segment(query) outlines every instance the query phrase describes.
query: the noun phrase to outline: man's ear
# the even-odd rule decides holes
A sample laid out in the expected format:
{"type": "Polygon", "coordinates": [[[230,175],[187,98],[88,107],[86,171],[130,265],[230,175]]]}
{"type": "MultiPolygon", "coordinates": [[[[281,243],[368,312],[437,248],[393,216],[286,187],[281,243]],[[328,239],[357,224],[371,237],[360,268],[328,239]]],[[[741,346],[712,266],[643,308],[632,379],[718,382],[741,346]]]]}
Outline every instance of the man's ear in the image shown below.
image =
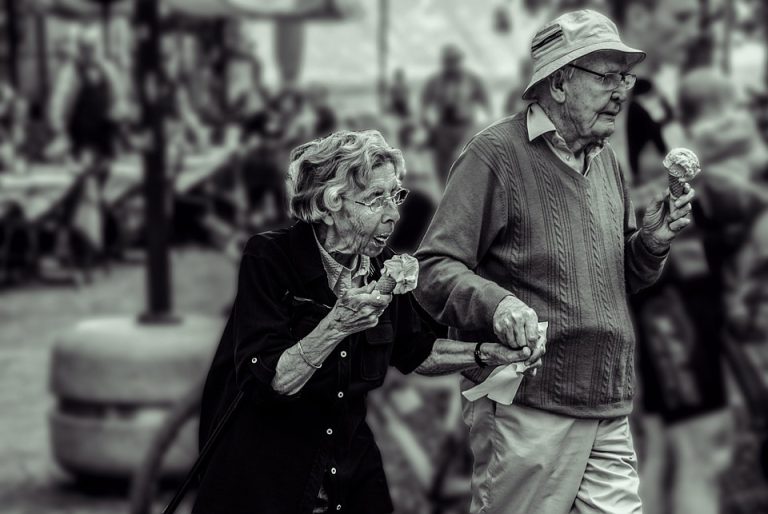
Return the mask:
{"type": "Polygon", "coordinates": [[[565,102],[566,95],[565,90],[565,76],[563,70],[558,70],[551,75],[547,80],[551,98],[558,103],[561,104],[565,102]]]}

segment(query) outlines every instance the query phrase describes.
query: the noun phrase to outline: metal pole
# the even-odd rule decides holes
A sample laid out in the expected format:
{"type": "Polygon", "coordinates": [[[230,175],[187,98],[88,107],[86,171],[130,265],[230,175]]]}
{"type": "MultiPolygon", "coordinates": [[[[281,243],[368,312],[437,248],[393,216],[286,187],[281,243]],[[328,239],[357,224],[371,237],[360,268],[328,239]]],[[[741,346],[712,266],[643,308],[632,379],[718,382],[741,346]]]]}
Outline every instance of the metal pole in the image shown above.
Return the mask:
{"type": "Polygon", "coordinates": [[[389,0],[379,0],[378,55],[379,75],[378,80],[379,103],[382,111],[386,110],[386,98],[388,78],[388,50],[389,14],[389,0]]]}
{"type": "Polygon", "coordinates": [[[160,66],[160,24],[157,0],[138,0],[135,7],[137,44],[136,57],[136,89],[139,95],[142,109],[142,126],[148,142],[143,154],[146,239],[147,249],[147,311],[140,317],[143,322],[155,323],[173,321],[170,267],[168,246],[169,236],[169,215],[170,197],[166,178],[165,141],[160,95],[163,79],[160,66]]]}
{"type": "Polygon", "coordinates": [[[101,4],[101,15],[103,44],[105,56],[112,57],[110,53],[111,48],[110,39],[111,13],[111,0],[104,0],[101,4]]]}
{"type": "Polygon", "coordinates": [[[40,84],[38,91],[39,98],[42,102],[49,98],[50,88],[49,65],[48,40],[47,31],[47,22],[42,13],[35,11],[34,15],[35,33],[35,41],[36,61],[40,84]]]}
{"type": "Polygon", "coordinates": [[[733,33],[735,18],[735,8],[733,0],[726,0],[725,5],[726,14],[723,41],[723,60],[722,65],[723,71],[728,75],[731,71],[731,57],[733,33]]]}
{"type": "Polygon", "coordinates": [[[8,74],[12,85],[16,90],[18,87],[18,48],[19,30],[18,32],[19,16],[16,0],[5,0],[6,31],[6,42],[8,50],[8,74]]]}

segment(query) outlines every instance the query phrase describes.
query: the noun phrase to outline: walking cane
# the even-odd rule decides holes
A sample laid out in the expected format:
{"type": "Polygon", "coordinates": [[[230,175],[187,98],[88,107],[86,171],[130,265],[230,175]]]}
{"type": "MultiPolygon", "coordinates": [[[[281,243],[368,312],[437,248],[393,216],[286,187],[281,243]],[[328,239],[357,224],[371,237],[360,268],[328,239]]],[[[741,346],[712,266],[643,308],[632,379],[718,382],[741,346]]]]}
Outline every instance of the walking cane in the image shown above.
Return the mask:
{"type": "Polygon", "coordinates": [[[228,421],[236,410],[244,394],[241,389],[227,409],[206,443],[201,450],[198,457],[179,488],[161,514],[173,514],[178,507],[195,478],[202,469],[205,464],[206,457],[211,453],[219,439],[228,421]]]}

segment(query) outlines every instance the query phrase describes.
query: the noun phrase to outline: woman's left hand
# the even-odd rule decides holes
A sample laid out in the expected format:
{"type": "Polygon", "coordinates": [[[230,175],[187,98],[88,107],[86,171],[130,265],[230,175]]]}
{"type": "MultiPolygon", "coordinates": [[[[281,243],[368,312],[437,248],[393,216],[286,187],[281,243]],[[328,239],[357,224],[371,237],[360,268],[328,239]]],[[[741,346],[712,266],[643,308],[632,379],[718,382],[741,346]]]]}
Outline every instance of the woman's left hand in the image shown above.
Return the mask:
{"type": "Polygon", "coordinates": [[[376,325],[380,316],[392,300],[392,295],[381,293],[375,290],[376,283],[372,282],[366,286],[347,290],[337,301],[328,317],[335,328],[346,336],[372,327],[376,325]]]}

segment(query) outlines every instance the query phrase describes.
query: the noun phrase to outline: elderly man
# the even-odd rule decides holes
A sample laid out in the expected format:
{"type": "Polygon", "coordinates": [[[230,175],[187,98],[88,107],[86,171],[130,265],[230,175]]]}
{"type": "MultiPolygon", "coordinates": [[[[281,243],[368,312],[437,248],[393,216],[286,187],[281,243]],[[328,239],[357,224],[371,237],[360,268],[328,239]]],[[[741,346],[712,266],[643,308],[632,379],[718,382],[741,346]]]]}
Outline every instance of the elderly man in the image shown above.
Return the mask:
{"type": "Polygon", "coordinates": [[[472,512],[495,513],[641,512],[635,454],[627,420],[633,395],[634,336],[626,295],[654,282],[663,266],[672,240],[688,224],[693,192],[689,187],[676,201],[661,190],[649,206],[639,229],[615,155],[605,140],[614,131],[615,119],[636,79],[629,71],[645,54],[621,43],[615,24],[595,11],[583,10],[562,15],[537,33],[532,43],[533,77],[522,96],[534,101],[525,112],[502,120],[474,136],[452,168],[444,198],[417,254],[422,267],[416,299],[438,320],[452,327],[452,337],[478,342],[478,369],[464,373],[463,390],[485,379],[490,368],[482,359],[483,341],[500,341],[513,347],[532,346],[533,352],[526,364],[538,367],[524,377],[513,404],[507,406],[484,397],[464,405],[474,458],[472,512]],[[547,358],[536,324],[547,321],[547,358]]]}

